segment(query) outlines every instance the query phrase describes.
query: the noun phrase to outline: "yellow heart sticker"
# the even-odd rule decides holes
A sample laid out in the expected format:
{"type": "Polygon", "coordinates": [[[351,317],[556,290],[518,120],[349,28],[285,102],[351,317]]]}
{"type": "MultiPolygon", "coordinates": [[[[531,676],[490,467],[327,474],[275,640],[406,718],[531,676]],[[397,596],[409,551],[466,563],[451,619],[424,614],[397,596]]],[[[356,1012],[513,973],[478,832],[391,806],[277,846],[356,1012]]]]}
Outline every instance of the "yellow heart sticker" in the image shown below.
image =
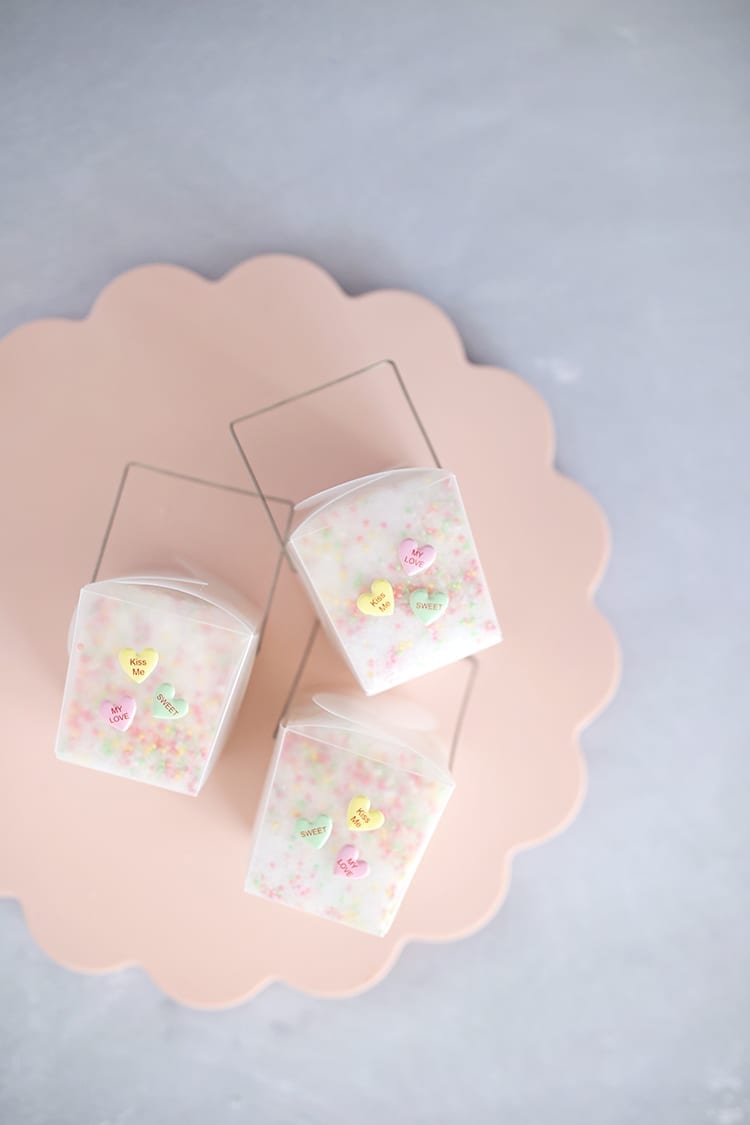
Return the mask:
{"type": "Polygon", "coordinates": [[[378,579],[372,582],[370,592],[362,594],[357,598],[357,607],[363,614],[375,616],[388,616],[394,613],[394,600],[393,589],[389,581],[382,579],[378,579]]]}
{"type": "Polygon", "coordinates": [[[127,675],[135,682],[143,682],[156,668],[159,658],[158,652],[152,648],[147,648],[139,652],[131,648],[126,648],[119,651],[118,655],[119,663],[127,675]]]}
{"type": "Polygon", "coordinates": [[[371,810],[371,800],[364,796],[356,796],[349,803],[347,813],[347,827],[354,831],[370,831],[380,828],[385,822],[384,814],[378,810],[371,810]]]}

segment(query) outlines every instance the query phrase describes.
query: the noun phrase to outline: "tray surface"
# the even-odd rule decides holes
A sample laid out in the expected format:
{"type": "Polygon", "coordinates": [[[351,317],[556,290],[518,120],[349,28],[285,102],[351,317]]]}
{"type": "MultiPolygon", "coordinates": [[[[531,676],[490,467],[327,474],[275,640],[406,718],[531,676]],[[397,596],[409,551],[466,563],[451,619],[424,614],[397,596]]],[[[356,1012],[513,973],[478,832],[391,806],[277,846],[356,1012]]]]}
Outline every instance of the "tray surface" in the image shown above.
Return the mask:
{"type": "MultiPolygon", "coordinates": [[[[139,962],[166,993],[188,1004],[211,1007],[236,1002],[275,978],[317,994],[346,995],[382,977],[408,939],[450,940],[473,931],[496,911],[506,891],[513,851],[551,836],[574,815],[585,785],[577,732],[608,701],[617,680],[618,656],[614,634],[591,600],[608,554],[608,531],[601,510],[581,487],[553,470],[554,433],[546,406],[535,391],[511,372],[469,364],[455,329],[442,312],[418,295],[384,290],[351,299],[321,269],[301,259],[273,254],[248,261],[216,283],[166,264],[139,268],[113,281],[84,321],[49,320],[23,326],[1,342],[0,505],[4,518],[0,738],[4,784],[0,792],[0,893],[21,899],[34,938],[55,960],[80,970],[101,971],[139,962]],[[392,361],[431,447],[457,476],[503,629],[504,643],[479,655],[455,750],[456,791],[388,937],[370,937],[242,893],[253,819],[276,726],[297,671],[302,685],[335,687],[347,681],[340,659],[319,632],[299,581],[279,555],[275,530],[289,519],[288,497],[278,492],[265,511],[228,424],[253,415],[254,437],[237,425],[237,440],[263,451],[257,411],[387,360],[392,361]],[[260,602],[274,590],[261,649],[233,735],[203,792],[195,799],[57,762],[52,751],[67,660],[65,640],[79,588],[97,572],[100,577],[149,568],[167,554],[213,571],[260,602]]],[[[344,380],[317,415],[320,478],[336,480],[342,449],[360,450],[364,411],[344,380]]],[[[418,701],[451,711],[445,700],[463,700],[467,669],[457,665],[454,675],[419,682],[418,701]]],[[[372,417],[372,448],[388,427],[381,402],[372,417]]],[[[392,431],[410,440],[412,420],[400,409],[392,431]]]]}

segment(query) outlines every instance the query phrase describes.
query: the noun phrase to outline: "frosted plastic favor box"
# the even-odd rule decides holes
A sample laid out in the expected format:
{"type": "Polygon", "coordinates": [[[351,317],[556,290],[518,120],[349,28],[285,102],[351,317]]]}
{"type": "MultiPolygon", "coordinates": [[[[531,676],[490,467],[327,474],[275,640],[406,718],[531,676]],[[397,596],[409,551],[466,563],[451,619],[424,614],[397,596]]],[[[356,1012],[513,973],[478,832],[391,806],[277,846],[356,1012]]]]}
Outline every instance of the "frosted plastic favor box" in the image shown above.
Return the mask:
{"type": "Polygon", "coordinates": [[[70,635],[70,655],[56,745],[58,759],[192,795],[198,793],[215,764],[245,690],[258,643],[258,613],[235,592],[212,580],[155,576],[133,576],[95,582],[82,588],[70,635]]]}
{"type": "Polygon", "coordinates": [[[501,632],[454,474],[439,468],[411,468],[378,473],[334,487],[297,504],[287,550],[318,611],[320,619],[341,648],[362,689],[370,696],[483,650],[501,641],[501,632]]]}
{"type": "Polygon", "coordinates": [[[453,790],[455,784],[447,767],[447,750],[431,732],[414,727],[409,714],[398,722],[383,718],[370,700],[320,695],[281,724],[256,823],[253,850],[245,887],[247,892],[380,936],[387,934],[453,790]]]}

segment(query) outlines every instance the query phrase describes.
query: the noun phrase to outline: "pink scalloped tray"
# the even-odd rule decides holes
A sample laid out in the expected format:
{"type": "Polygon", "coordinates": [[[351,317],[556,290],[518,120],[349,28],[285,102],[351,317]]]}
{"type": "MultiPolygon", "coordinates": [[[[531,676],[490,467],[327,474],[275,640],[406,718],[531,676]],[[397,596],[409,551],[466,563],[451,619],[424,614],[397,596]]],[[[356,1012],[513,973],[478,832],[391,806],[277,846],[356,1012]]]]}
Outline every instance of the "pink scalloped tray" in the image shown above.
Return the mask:
{"type": "MultiPolygon", "coordinates": [[[[589,494],[553,469],[553,429],[539,394],[512,373],[468,363],[455,328],[442,312],[418,295],[386,290],[351,299],[321,270],[305,260],[273,255],[247,261],[215,284],[171,265],[144,266],[113,281],[84,321],[48,320],[23,326],[1,342],[0,501],[4,524],[0,734],[0,893],[21,899],[31,932],[52,958],[78,970],[101,971],[140,963],[164,991],[188,1005],[219,1006],[239,1001],[275,978],[315,994],[348,995],[383,977],[409,939],[451,940],[472,932],[497,911],[507,887],[512,853],[556,833],[577,811],[585,782],[577,734],[611,697],[618,675],[617,639],[591,600],[609,550],[606,522],[589,494]],[[307,600],[285,561],[278,570],[278,541],[230,431],[229,423],[386,360],[396,365],[409,401],[443,464],[457,474],[502,624],[505,642],[479,656],[455,751],[456,791],[390,933],[382,940],[243,894],[252,823],[279,716],[305,656],[313,621],[307,600]],[[211,570],[260,600],[272,593],[266,628],[248,693],[230,742],[203,792],[194,799],[55,761],[53,747],[66,663],[66,634],[79,588],[93,576],[142,569],[168,554],[211,570]],[[484,857],[478,878],[466,879],[478,852],[484,857]]],[[[320,479],[336,478],[332,449],[359,448],[370,414],[344,397],[318,415],[320,479]]],[[[318,638],[311,651],[317,685],[340,676],[340,663],[318,638]]],[[[390,431],[381,405],[371,416],[372,440],[390,431]]],[[[283,493],[269,504],[279,526],[289,516],[283,493]]],[[[247,455],[263,445],[257,428],[244,431],[247,455]]],[[[457,696],[465,667],[444,694],[457,696]]]]}

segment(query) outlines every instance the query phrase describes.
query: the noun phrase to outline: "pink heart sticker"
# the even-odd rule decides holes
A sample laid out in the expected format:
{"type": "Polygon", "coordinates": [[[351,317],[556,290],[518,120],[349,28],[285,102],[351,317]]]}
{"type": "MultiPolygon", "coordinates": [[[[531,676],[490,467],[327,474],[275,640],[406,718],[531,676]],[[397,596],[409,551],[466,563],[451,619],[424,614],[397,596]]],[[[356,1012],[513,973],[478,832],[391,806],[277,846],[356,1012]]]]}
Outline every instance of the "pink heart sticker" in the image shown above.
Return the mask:
{"type": "Polygon", "coordinates": [[[338,854],[334,866],[334,874],[350,878],[359,879],[369,875],[369,865],[364,861],[358,859],[359,854],[358,850],[353,844],[343,845],[338,854]]]}
{"type": "Polygon", "coordinates": [[[436,551],[434,547],[428,544],[420,546],[413,538],[406,538],[399,544],[399,556],[402,567],[407,575],[413,575],[425,571],[434,561],[436,557],[436,551]]]}
{"type": "Polygon", "coordinates": [[[126,731],[132,723],[135,715],[136,707],[136,700],[128,695],[121,695],[116,702],[106,700],[99,704],[99,712],[109,725],[120,731],[126,731]]]}

